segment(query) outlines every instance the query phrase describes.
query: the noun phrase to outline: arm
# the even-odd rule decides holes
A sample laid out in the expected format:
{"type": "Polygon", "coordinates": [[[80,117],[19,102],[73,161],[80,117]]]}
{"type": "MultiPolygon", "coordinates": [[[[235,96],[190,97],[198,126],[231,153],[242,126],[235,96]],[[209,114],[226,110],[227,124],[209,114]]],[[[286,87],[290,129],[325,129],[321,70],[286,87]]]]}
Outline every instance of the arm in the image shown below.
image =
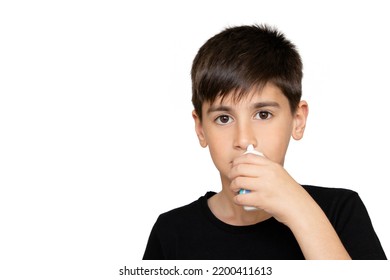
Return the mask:
{"type": "Polygon", "coordinates": [[[238,158],[233,162],[233,166],[230,175],[232,191],[236,192],[243,187],[252,191],[248,194],[236,195],[235,202],[240,205],[248,205],[257,207],[269,213],[280,222],[288,226],[293,233],[306,259],[350,259],[350,257],[340,240],[335,230],[322,210],[309,194],[291,177],[281,165],[273,162],[266,158],[252,155],[245,155],[238,158]]]}
{"type": "Polygon", "coordinates": [[[302,199],[301,206],[292,211],[286,221],[286,223],[293,233],[306,259],[351,259],[348,253],[344,247],[339,237],[323,211],[304,189],[300,185],[296,185],[297,188],[301,188],[302,194],[302,199]]]}

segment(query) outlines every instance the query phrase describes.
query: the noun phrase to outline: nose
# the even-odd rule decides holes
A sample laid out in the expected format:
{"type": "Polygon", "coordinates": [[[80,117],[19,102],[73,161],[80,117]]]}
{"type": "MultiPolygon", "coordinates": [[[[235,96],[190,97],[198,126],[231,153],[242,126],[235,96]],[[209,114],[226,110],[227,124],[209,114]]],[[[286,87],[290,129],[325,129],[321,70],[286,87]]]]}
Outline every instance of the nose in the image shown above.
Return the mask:
{"type": "Polygon", "coordinates": [[[254,129],[250,123],[244,122],[238,124],[234,142],[234,145],[236,149],[244,150],[245,151],[247,149],[248,145],[252,144],[256,149],[257,145],[257,141],[254,129]]]}

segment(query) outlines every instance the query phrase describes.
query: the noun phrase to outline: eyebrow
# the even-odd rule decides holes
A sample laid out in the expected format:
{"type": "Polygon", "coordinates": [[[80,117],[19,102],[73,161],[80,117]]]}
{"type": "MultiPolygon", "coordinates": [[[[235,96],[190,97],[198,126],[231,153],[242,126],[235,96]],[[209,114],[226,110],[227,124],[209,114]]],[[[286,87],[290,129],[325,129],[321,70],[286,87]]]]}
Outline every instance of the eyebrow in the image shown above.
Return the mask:
{"type": "MultiPolygon", "coordinates": [[[[251,108],[254,109],[258,109],[266,107],[273,107],[280,108],[280,107],[279,103],[272,101],[267,101],[263,102],[257,102],[251,105],[251,108]]],[[[217,106],[212,106],[207,110],[207,114],[209,114],[213,112],[229,112],[233,111],[232,107],[231,107],[224,105],[219,105],[217,106]]]]}

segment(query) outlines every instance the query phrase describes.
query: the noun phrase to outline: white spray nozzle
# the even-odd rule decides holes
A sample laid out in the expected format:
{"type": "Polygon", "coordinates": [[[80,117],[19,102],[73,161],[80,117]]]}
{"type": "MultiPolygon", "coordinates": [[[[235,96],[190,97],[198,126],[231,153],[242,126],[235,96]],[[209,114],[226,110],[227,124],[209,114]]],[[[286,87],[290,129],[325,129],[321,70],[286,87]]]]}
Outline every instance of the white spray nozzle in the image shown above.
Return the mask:
{"type": "Polygon", "coordinates": [[[261,156],[264,156],[263,153],[260,152],[254,149],[254,147],[251,143],[250,146],[249,144],[245,153],[246,154],[250,153],[253,154],[261,156]]]}
{"type": "MultiPolygon", "coordinates": [[[[243,154],[247,154],[249,153],[254,154],[260,156],[265,156],[262,153],[254,149],[254,147],[251,143],[250,145],[248,145],[246,152],[243,154]]],[[[244,208],[247,212],[248,211],[258,210],[258,208],[250,206],[244,206],[244,208]]],[[[245,194],[250,193],[250,191],[245,189],[241,189],[239,192],[239,194],[245,194]]]]}

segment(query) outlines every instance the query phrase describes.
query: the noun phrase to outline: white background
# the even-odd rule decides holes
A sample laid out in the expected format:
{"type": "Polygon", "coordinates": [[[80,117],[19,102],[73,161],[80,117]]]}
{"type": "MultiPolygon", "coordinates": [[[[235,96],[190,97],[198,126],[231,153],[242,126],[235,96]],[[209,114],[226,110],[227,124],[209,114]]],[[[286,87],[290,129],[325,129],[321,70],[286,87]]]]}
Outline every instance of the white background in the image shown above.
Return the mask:
{"type": "Polygon", "coordinates": [[[303,97],[311,108],[304,140],[290,144],[285,167],[299,183],[353,189],[359,193],[368,210],[377,233],[388,256],[390,252],[389,205],[388,195],[389,181],[389,68],[390,62],[388,32],[390,20],[384,1],[242,1],[1,1],[0,8],[0,250],[1,271],[11,280],[38,274],[43,279],[107,279],[116,275],[117,268],[142,258],[151,227],[160,213],[191,202],[209,190],[218,191],[220,187],[218,173],[212,163],[207,150],[200,147],[193,129],[190,72],[192,60],[200,46],[210,37],[226,27],[243,24],[266,23],[277,27],[298,46],[304,65],[303,97]]]}

